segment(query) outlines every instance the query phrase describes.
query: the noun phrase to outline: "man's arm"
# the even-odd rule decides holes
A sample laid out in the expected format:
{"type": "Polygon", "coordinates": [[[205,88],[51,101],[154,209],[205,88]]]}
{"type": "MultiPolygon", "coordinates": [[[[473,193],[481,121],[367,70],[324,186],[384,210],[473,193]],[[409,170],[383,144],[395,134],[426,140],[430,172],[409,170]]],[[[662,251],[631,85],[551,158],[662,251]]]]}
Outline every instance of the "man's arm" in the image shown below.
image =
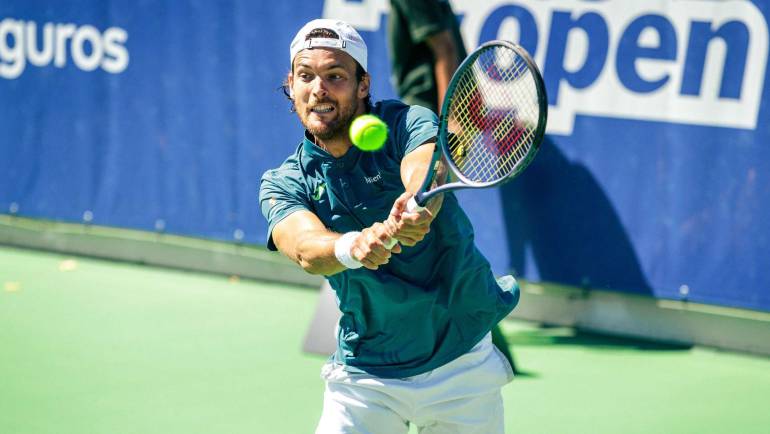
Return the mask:
{"type": "Polygon", "coordinates": [[[433,54],[434,60],[434,71],[436,82],[436,88],[438,96],[437,107],[440,112],[444,98],[452,76],[459,65],[458,60],[458,51],[454,40],[449,30],[444,30],[427,37],[426,42],[433,54]]]}
{"type": "MultiPolygon", "coordinates": [[[[295,211],[274,226],[271,235],[276,246],[280,252],[299,265],[307,272],[312,274],[333,275],[348,269],[340,263],[335,254],[335,244],[342,235],[328,230],[316,215],[308,211],[295,211]]],[[[351,256],[360,262],[365,267],[373,270],[388,262],[391,254],[391,250],[385,249],[383,242],[389,239],[391,234],[387,226],[381,223],[376,223],[370,227],[363,230],[350,247],[351,256]]],[[[399,253],[401,248],[396,245],[392,252],[399,253]]]]}
{"type": "MultiPolygon", "coordinates": [[[[436,143],[425,143],[406,155],[402,160],[400,168],[402,181],[406,190],[395,202],[387,223],[395,238],[404,245],[411,246],[422,240],[429,231],[431,223],[440,210],[443,200],[443,195],[439,195],[430,200],[423,211],[416,213],[406,212],[406,205],[409,200],[419,190],[423,183],[431,163],[436,143]]],[[[446,167],[441,159],[439,160],[436,174],[433,184],[435,185],[444,183],[446,176],[446,167]]]]}
{"type": "MultiPolygon", "coordinates": [[[[407,192],[413,195],[420,189],[428,172],[435,150],[436,142],[427,142],[405,156],[402,160],[400,167],[401,178],[407,192]]],[[[442,158],[437,161],[436,173],[431,188],[442,184],[446,181],[447,173],[446,166],[442,158]]],[[[431,209],[434,213],[437,213],[443,200],[443,194],[430,200],[427,207],[431,209]]]]}

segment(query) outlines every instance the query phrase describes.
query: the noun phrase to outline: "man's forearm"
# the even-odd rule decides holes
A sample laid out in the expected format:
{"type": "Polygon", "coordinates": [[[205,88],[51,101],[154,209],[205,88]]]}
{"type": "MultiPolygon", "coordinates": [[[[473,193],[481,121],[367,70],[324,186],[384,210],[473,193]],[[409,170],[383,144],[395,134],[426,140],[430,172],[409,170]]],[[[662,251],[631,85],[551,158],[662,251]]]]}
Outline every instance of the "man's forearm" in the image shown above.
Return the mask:
{"type": "MultiPolygon", "coordinates": [[[[435,168],[435,175],[431,186],[429,187],[432,189],[446,183],[448,174],[448,170],[445,162],[443,158],[436,160],[434,170],[435,168]]],[[[428,201],[426,206],[434,216],[439,212],[443,203],[444,194],[440,194],[428,201]]]]}
{"type": "Polygon", "coordinates": [[[311,274],[328,275],[336,274],[347,269],[337,259],[335,255],[335,242],[342,235],[337,233],[326,231],[313,231],[305,234],[297,241],[293,259],[307,272],[311,274]]]}
{"type": "MultiPolygon", "coordinates": [[[[432,162],[433,155],[436,143],[427,143],[406,156],[402,164],[402,178],[406,191],[415,194],[421,187],[427,174],[435,170],[435,173],[432,184],[429,189],[445,183],[447,174],[446,166],[442,158],[436,161],[434,167],[429,167],[432,162]]],[[[433,215],[435,216],[440,209],[443,201],[443,195],[439,195],[429,201],[427,206],[433,215]]]]}

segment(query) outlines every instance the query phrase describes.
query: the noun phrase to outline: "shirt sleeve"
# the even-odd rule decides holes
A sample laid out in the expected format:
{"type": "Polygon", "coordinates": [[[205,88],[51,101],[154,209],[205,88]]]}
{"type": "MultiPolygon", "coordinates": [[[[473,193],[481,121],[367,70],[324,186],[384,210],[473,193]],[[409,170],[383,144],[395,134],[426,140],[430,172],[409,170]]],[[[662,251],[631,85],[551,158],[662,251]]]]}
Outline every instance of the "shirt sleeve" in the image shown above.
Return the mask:
{"type": "Polygon", "coordinates": [[[435,141],[438,133],[438,116],[431,110],[421,106],[414,105],[409,107],[399,123],[397,133],[397,142],[401,147],[401,157],[409,153],[417,148],[421,145],[431,141],[435,141]]]}
{"type": "Polygon", "coordinates": [[[268,222],[267,243],[268,249],[273,251],[277,250],[272,238],[272,232],[275,225],[296,211],[306,210],[311,211],[311,206],[301,182],[301,173],[297,170],[287,170],[283,168],[269,170],[263,176],[260,183],[259,201],[262,213],[268,222]]]}
{"type": "Polygon", "coordinates": [[[418,43],[423,42],[431,35],[450,28],[451,23],[447,23],[444,16],[442,15],[441,0],[390,0],[395,7],[399,7],[408,18],[406,21],[409,33],[413,41],[418,43]]]}

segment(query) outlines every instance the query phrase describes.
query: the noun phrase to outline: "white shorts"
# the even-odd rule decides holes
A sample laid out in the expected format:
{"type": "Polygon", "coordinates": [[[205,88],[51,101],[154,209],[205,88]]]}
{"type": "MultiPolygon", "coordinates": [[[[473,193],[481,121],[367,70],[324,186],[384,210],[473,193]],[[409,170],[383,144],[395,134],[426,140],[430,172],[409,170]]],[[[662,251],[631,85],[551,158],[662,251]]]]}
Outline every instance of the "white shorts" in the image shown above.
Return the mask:
{"type": "Polygon", "coordinates": [[[325,364],[320,375],[326,382],[323,411],[315,434],[408,434],[409,423],[416,425],[420,434],[439,434],[470,433],[487,434],[504,433],[503,403],[500,388],[514,379],[510,364],[492,343],[491,337],[488,333],[480,342],[467,353],[447,364],[428,372],[416,376],[399,379],[382,378],[362,373],[347,372],[342,365],[330,363],[325,364]]]}

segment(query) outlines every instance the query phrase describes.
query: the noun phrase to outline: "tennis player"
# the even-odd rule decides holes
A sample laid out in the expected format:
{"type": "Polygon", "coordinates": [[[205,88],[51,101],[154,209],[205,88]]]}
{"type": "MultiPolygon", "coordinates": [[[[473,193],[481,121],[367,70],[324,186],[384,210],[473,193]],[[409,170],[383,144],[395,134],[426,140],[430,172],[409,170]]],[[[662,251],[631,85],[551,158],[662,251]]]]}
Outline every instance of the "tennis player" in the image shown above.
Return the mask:
{"type": "Polygon", "coordinates": [[[316,433],[407,433],[411,422],[423,433],[504,433],[501,387],[514,377],[509,364],[491,342],[489,330],[515,307],[519,294],[515,280],[509,276],[496,280],[487,261],[474,245],[472,226],[451,192],[435,199],[421,213],[406,213],[406,202],[422,183],[434,149],[438,130],[436,115],[428,109],[388,100],[371,104],[369,92],[371,78],[367,72],[367,46],[352,26],[340,21],[323,19],[311,21],[301,28],[290,45],[291,68],[284,87],[306,132],[295,152],[277,168],[266,172],[261,179],[260,206],[269,223],[268,248],[280,251],[309,273],[325,275],[336,293],[342,315],[337,332],[338,348],[321,371],[326,383],[323,409],[316,433]],[[372,113],[388,124],[389,136],[385,146],[378,152],[364,152],[351,145],[347,131],[353,119],[364,113],[372,113]],[[392,237],[400,242],[390,251],[383,246],[392,237]]]}

